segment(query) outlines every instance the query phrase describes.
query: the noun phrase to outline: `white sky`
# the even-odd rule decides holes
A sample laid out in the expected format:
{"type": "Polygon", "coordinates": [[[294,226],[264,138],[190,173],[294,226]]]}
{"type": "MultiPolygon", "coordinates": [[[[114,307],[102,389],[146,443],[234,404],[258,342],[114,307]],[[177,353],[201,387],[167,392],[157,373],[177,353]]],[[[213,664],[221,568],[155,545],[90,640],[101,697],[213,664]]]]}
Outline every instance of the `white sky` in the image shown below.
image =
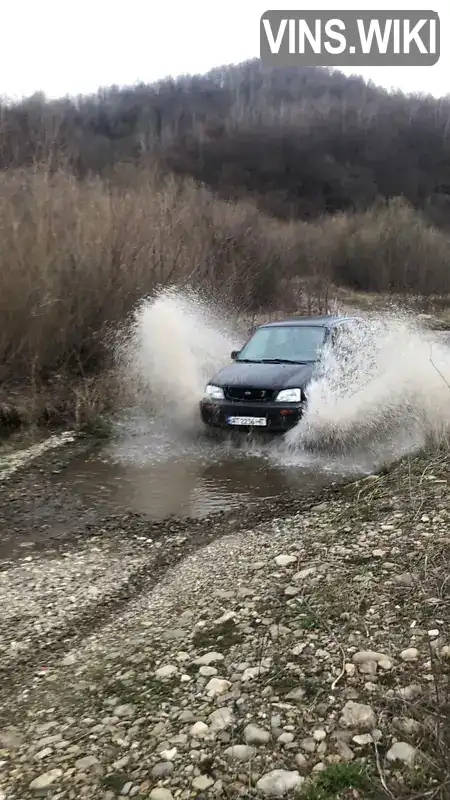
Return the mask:
{"type": "Polygon", "coordinates": [[[285,0],[222,0],[196,0],[168,2],[164,0],[80,0],[69,2],[62,0],[3,0],[1,17],[2,35],[0,50],[0,95],[16,99],[42,90],[49,97],[90,93],[113,84],[131,85],[139,81],[150,82],[171,75],[186,73],[202,73],[215,66],[239,62],[259,55],[259,22],[261,14],[270,9],[290,10],[304,8],[325,9],[337,12],[344,9],[373,10],[433,10],[439,13],[441,21],[441,58],[434,67],[373,68],[356,70],[384,87],[398,87],[405,91],[424,91],[438,96],[450,93],[450,0],[436,0],[431,4],[425,0],[393,0],[389,3],[378,0],[349,0],[342,4],[333,0],[312,0],[307,4],[285,0]]]}

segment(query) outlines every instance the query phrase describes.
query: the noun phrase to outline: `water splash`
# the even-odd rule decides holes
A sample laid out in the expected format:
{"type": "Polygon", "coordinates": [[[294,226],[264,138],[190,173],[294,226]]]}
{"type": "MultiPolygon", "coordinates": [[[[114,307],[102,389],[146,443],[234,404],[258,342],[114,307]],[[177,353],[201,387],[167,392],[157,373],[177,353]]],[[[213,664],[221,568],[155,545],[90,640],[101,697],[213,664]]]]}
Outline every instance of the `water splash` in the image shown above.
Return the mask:
{"type": "MultiPolygon", "coordinates": [[[[450,348],[437,334],[423,329],[418,319],[405,313],[393,312],[368,316],[363,326],[354,330],[335,350],[326,352],[318,373],[308,388],[308,409],[302,421],[280,441],[266,446],[245,443],[246,452],[262,455],[287,467],[317,459],[317,468],[341,463],[342,469],[353,469],[358,463],[364,471],[420,449],[429,443],[447,440],[450,430],[450,348]]],[[[204,431],[198,412],[198,403],[207,381],[215,371],[229,362],[230,350],[241,347],[246,335],[221,310],[194,292],[171,288],[160,291],[154,298],[143,301],[136,311],[129,334],[120,347],[120,359],[128,387],[132,389],[135,405],[163,426],[175,429],[181,454],[184,435],[190,441],[204,431]]]]}
{"type": "Polygon", "coordinates": [[[435,444],[447,438],[450,431],[450,351],[444,340],[431,331],[425,331],[413,317],[398,312],[369,318],[337,347],[335,352],[327,351],[319,374],[310,385],[308,391],[308,409],[302,421],[286,435],[285,444],[288,451],[293,452],[306,448],[313,451],[367,457],[375,463],[388,462],[409,452],[418,451],[431,442],[435,444]]]}
{"type": "Polygon", "coordinates": [[[194,292],[170,288],[160,291],[154,298],[144,300],[136,310],[130,331],[119,349],[119,359],[128,389],[133,395],[137,405],[150,411],[152,415],[171,423],[175,427],[187,431],[199,429],[198,402],[212,373],[229,360],[231,350],[239,345],[239,334],[224,313],[221,318],[214,306],[194,292]]]}

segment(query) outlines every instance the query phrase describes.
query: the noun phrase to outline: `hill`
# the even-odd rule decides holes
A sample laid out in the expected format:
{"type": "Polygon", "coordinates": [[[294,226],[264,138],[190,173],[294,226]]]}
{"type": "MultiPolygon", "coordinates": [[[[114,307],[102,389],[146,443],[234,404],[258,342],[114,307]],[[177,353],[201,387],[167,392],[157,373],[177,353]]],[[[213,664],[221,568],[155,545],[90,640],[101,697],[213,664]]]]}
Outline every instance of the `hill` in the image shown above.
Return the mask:
{"type": "Polygon", "coordinates": [[[47,102],[39,94],[17,105],[0,108],[0,167],[9,168],[45,160],[53,166],[68,165],[80,177],[92,172],[107,175],[118,162],[137,162],[156,153],[165,167],[179,174],[192,176],[228,200],[251,196],[262,209],[279,217],[309,219],[325,213],[366,209],[379,198],[404,197],[414,208],[424,210],[431,221],[447,227],[450,214],[450,99],[388,92],[359,78],[319,68],[285,69],[264,68],[257,59],[235,66],[216,69],[203,76],[187,76],[129,88],[112,87],[93,96],[47,102]]]}

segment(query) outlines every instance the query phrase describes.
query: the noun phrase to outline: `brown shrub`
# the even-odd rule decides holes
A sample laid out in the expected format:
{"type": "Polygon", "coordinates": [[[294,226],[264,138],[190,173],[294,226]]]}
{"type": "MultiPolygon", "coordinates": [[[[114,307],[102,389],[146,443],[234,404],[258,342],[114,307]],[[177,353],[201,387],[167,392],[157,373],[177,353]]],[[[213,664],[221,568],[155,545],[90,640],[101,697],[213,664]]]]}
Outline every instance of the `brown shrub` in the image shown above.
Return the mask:
{"type": "Polygon", "coordinates": [[[252,202],[231,203],[216,199],[206,189],[148,166],[141,168],[123,166],[107,179],[91,178],[80,182],[64,170],[51,174],[44,166],[0,173],[0,381],[3,387],[0,402],[10,403],[13,391],[33,398],[31,418],[83,417],[83,409],[103,407],[92,386],[92,378],[110,371],[112,363],[109,333],[124,324],[138,300],[164,285],[194,286],[224,305],[252,315],[280,312],[327,310],[331,281],[363,290],[447,293],[450,280],[449,238],[426,225],[422,216],[398,200],[358,215],[340,215],[313,223],[277,221],[260,213],[252,202]],[[52,397],[52,392],[59,402],[43,404],[36,396],[52,397]]]}

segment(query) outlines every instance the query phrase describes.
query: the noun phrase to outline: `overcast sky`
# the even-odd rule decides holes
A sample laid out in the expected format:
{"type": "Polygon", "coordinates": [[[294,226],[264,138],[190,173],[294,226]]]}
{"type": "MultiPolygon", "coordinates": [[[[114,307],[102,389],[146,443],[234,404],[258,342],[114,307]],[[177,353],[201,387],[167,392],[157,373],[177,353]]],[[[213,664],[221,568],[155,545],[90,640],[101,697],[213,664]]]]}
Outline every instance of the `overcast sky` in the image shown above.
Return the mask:
{"type": "Polygon", "coordinates": [[[421,68],[380,68],[353,70],[386,87],[398,87],[405,91],[424,91],[438,96],[450,93],[450,0],[435,0],[432,4],[415,0],[393,0],[389,3],[372,0],[349,1],[342,5],[334,0],[311,0],[306,4],[284,0],[227,0],[219,3],[213,0],[196,0],[172,2],[165,0],[128,0],[116,3],[112,0],[77,0],[69,3],[62,0],[4,0],[1,17],[2,33],[0,52],[0,94],[15,99],[43,90],[49,97],[90,93],[113,84],[130,85],[139,81],[150,82],[171,75],[186,73],[202,73],[215,66],[239,62],[259,55],[259,21],[261,14],[270,9],[322,8],[335,11],[346,9],[373,10],[429,9],[440,13],[442,54],[437,66],[421,68]]]}

